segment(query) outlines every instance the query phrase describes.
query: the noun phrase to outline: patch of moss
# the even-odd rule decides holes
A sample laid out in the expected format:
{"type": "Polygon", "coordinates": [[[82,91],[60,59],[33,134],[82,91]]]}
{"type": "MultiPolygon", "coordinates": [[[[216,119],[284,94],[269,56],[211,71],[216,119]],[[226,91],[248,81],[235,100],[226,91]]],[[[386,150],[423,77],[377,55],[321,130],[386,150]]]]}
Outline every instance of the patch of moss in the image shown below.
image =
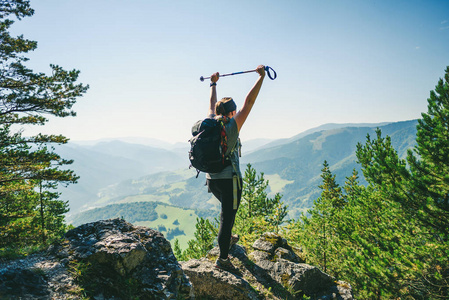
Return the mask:
{"type": "Polygon", "coordinates": [[[44,270],[41,268],[36,267],[29,269],[32,270],[30,271],[39,276],[45,276],[46,274],[44,270]]]}
{"type": "Polygon", "coordinates": [[[290,275],[286,273],[283,273],[281,276],[281,282],[284,287],[288,287],[289,285],[290,275]]]}
{"type": "Polygon", "coordinates": [[[270,235],[271,236],[265,236],[265,240],[273,245],[276,245],[279,239],[279,237],[278,236],[274,236],[270,235]]]}
{"type": "Polygon", "coordinates": [[[100,293],[104,294],[107,297],[119,297],[125,299],[140,299],[141,284],[137,279],[130,277],[122,276],[108,266],[101,265],[95,266],[88,262],[78,261],[71,261],[68,267],[69,271],[72,275],[75,281],[80,286],[73,290],[72,294],[76,293],[78,295],[87,297],[88,299],[100,293]],[[107,274],[107,277],[111,279],[109,286],[104,285],[104,281],[101,274],[107,274]]]}
{"type": "Polygon", "coordinates": [[[341,281],[337,281],[339,282],[336,282],[338,286],[340,286],[344,288],[350,289],[351,288],[349,284],[345,282],[341,281]]]}

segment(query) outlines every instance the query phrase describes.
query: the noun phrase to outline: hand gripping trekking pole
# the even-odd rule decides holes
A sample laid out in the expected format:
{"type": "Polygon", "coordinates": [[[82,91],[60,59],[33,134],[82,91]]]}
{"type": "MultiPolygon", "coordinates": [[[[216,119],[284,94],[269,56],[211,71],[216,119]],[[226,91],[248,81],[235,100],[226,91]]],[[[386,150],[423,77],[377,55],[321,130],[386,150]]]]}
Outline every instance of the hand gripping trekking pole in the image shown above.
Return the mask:
{"type": "MultiPolygon", "coordinates": [[[[276,79],[277,75],[275,71],[271,67],[267,66],[265,66],[265,70],[267,73],[268,77],[272,80],[276,79]],[[272,72],[273,74],[270,73],[272,72]]],[[[219,76],[220,78],[223,77],[235,75],[242,74],[246,73],[255,72],[258,70],[256,69],[252,70],[238,72],[226,74],[220,74],[219,76]]],[[[200,79],[200,81],[204,81],[206,79],[212,78],[210,77],[205,77],[201,76],[200,79]]]]}

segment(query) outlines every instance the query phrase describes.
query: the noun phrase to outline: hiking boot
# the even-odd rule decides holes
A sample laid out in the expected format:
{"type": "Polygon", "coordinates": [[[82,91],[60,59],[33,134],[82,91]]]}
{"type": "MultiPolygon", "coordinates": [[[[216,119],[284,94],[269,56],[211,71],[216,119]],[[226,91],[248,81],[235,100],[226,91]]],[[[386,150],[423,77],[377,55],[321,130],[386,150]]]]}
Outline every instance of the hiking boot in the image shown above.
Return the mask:
{"type": "Polygon", "coordinates": [[[229,256],[227,259],[223,259],[219,257],[216,261],[215,266],[217,268],[222,270],[227,271],[236,275],[241,275],[240,271],[236,268],[234,266],[231,262],[229,256]]]}
{"type": "Polygon", "coordinates": [[[232,246],[236,244],[239,240],[239,236],[237,235],[231,235],[229,250],[231,250],[232,246]]]}

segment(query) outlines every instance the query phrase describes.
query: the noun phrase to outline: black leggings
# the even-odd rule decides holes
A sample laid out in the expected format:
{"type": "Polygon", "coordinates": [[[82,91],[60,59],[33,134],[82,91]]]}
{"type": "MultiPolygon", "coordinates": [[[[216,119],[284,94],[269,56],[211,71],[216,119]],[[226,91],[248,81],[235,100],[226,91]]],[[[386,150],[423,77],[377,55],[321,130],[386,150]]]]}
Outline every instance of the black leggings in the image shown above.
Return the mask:
{"type": "MultiPolygon", "coordinates": [[[[220,251],[220,258],[225,259],[228,257],[230,241],[231,237],[232,229],[234,225],[235,218],[237,211],[233,209],[233,179],[208,179],[207,182],[209,189],[214,195],[221,203],[220,227],[218,234],[218,243],[220,251]]],[[[240,203],[242,192],[242,185],[243,183],[241,178],[239,178],[240,182],[239,186],[237,182],[237,209],[240,203]]]]}

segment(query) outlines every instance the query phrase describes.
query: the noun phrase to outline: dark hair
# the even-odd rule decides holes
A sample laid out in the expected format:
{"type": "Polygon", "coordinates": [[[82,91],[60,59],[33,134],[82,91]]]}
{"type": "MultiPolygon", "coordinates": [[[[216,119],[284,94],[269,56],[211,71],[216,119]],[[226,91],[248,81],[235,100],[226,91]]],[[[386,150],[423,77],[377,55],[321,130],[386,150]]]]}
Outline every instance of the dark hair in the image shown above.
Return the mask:
{"type": "Polygon", "coordinates": [[[236,105],[232,98],[230,97],[225,97],[216,103],[215,107],[215,111],[216,115],[223,115],[225,116],[236,109],[236,105]]]}

